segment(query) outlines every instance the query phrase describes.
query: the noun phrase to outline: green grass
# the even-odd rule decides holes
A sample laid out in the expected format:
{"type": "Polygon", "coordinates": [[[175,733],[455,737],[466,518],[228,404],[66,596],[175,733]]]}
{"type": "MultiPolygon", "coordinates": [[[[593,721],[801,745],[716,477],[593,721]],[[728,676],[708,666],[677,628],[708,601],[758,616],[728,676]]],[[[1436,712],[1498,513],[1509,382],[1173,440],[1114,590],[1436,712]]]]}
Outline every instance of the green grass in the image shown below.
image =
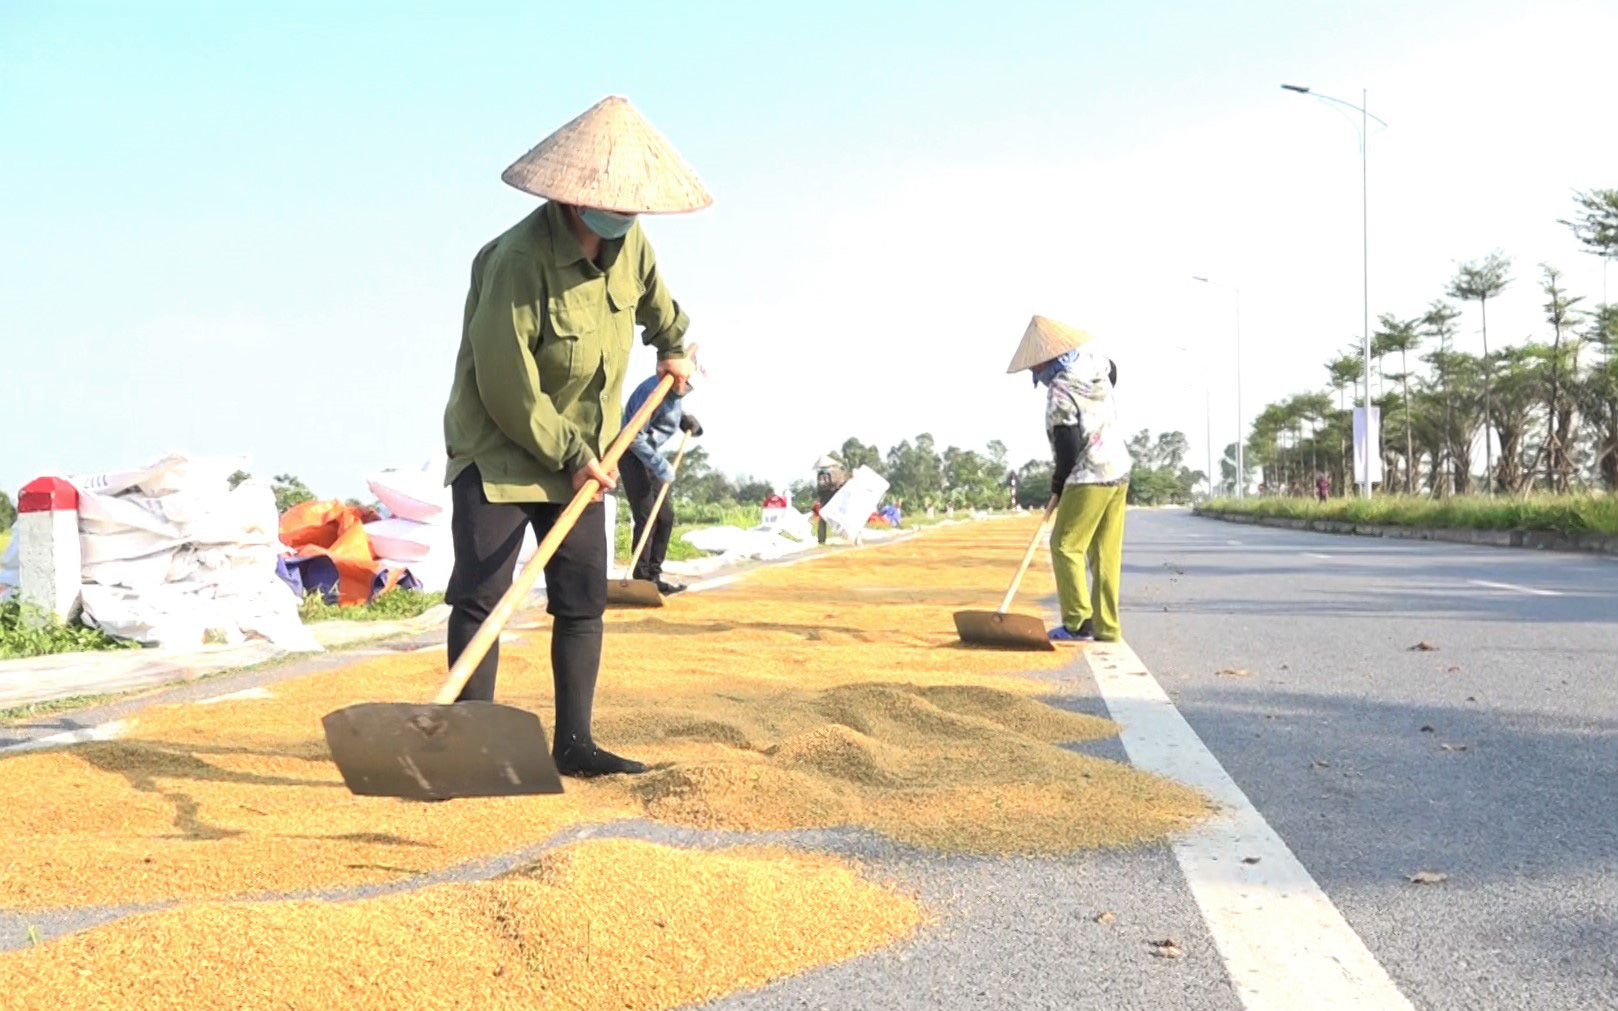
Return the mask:
{"type": "Polygon", "coordinates": [[[101,631],[76,623],[61,623],[52,621],[36,624],[26,620],[24,610],[17,601],[0,603],[0,659],[16,659],[75,652],[117,650],[139,648],[139,644],[114,638],[101,631]]]}
{"type": "Polygon", "coordinates": [[[100,694],[89,694],[45,701],[10,708],[0,709],[0,725],[26,722],[64,712],[89,708],[136,692],[132,691],[100,694]]]}
{"type": "Polygon", "coordinates": [[[1367,500],[1353,497],[1332,499],[1322,504],[1310,499],[1270,497],[1239,500],[1217,499],[1199,506],[1198,512],[1284,518],[1327,520],[1391,526],[1409,526],[1445,529],[1512,530],[1543,530],[1572,535],[1587,534],[1618,535],[1618,495],[1578,495],[1514,497],[1461,496],[1444,499],[1400,496],[1380,496],[1367,500]]]}
{"type": "Polygon", "coordinates": [[[345,606],[327,604],[319,594],[308,594],[300,608],[300,616],[305,623],[340,620],[345,621],[393,621],[414,618],[443,602],[443,594],[394,589],[363,605],[345,606]]]}

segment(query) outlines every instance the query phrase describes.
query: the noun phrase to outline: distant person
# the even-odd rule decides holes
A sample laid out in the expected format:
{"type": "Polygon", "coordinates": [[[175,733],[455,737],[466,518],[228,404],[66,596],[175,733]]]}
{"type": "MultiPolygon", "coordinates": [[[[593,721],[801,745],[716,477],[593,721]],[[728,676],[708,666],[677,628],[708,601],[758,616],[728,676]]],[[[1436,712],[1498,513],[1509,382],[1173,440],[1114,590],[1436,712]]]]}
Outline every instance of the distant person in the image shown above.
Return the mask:
{"type": "MultiPolygon", "coordinates": [[[[675,522],[675,513],[672,493],[665,495],[655,517],[650,513],[663,486],[671,484],[676,476],[671,464],[661,453],[677,430],[699,438],[704,431],[696,417],[685,409],[686,396],[705,372],[697,362],[697,345],[693,344],[687,353],[694,366],[694,372],[686,378],[687,394],[671,394],[661,402],[646,425],[632,442],[619,467],[633,517],[634,543],[639,544],[648,525],[653,529],[650,538],[632,573],[632,578],[654,583],[661,595],[668,596],[686,590],[686,585],[664,581],[662,571],[675,522]]],[[[655,374],[642,382],[632,393],[624,408],[623,417],[626,423],[640,409],[661,378],[655,374]]]]}
{"type": "Polygon", "coordinates": [[[1316,496],[1318,502],[1324,503],[1328,500],[1330,492],[1330,479],[1327,474],[1322,473],[1317,477],[1316,486],[1316,496]]]}
{"type": "Polygon", "coordinates": [[[847,481],[847,475],[841,463],[828,454],[823,456],[817,463],[815,502],[813,511],[817,524],[818,544],[825,545],[828,535],[828,523],[819,513],[831,500],[847,481]]]}
{"type": "Polygon", "coordinates": [[[1090,333],[1035,315],[1007,372],[1031,370],[1034,384],[1047,386],[1046,429],[1053,451],[1052,497],[1059,501],[1051,545],[1063,621],[1048,634],[1055,642],[1116,641],[1121,640],[1120,605],[1121,562],[1128,484],[1132,463],[1125,437],[1118,424],[1114,392],[1117,376],[1116,364],[1085,346],[1092,340],[1090,333]]]}

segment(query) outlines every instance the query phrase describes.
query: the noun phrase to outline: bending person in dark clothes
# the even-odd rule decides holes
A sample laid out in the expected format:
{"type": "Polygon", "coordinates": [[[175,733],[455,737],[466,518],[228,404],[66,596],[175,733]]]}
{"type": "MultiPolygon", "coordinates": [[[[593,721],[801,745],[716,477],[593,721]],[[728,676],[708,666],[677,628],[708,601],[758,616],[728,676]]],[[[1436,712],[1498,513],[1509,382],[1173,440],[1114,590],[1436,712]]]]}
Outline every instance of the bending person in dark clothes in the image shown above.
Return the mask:
{"type": "MultiPolygon", "coordinates": [[[[621,473],[634,521],[634,543],[639,544],[649,522],[652,526],[651,536],[630,577],[654,583],[660,594],[667,596],[685,590],[686,586],[665,581],[662,577],[662,569],[675,522],[672,494],[665,495],[655,517],[650,514],[661,490],[675,479],[673,467],[661,454],[677,430],[699,438],[704,432],[696,417],[685,410],[685,395],[669,395],[655,410],[649,422],[635,438],[622,462],[621,473]]],[[[639,410],[660,379],[654,374],[635,389],[624,409],[623,416],[626,421],[639,410]]],[[[687,353],[696,368],[686,382],[688,392],[705,373],[698,362],[697,345],[693,344],[687,353]]]]}

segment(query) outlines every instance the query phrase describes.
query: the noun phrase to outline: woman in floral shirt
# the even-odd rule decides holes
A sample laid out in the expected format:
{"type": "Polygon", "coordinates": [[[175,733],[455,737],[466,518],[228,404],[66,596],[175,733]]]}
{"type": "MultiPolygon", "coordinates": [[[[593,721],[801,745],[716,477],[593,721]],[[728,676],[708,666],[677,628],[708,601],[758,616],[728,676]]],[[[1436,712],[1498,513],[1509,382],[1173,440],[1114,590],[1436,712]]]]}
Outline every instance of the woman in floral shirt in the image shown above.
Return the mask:
{"type": "Polygon", "coordinates": [[[1085,346],[1093,339],[1087,332],[1035,315],[1008,372],[1031,370],[1034,384],[1047,386],[1046,430],[1054,453],[1052,496],[1060,499],[1051,544],[1063,622],[1049,633],[1053,642],[1120,641],[1119,590],[1128,480],[1132,464],[1124,434],[1119,428],[1115,401],[1116,364],[1085,346]],[[1094,593],[1086,574],[1087,559],[1094,579],[1094,593]]]}

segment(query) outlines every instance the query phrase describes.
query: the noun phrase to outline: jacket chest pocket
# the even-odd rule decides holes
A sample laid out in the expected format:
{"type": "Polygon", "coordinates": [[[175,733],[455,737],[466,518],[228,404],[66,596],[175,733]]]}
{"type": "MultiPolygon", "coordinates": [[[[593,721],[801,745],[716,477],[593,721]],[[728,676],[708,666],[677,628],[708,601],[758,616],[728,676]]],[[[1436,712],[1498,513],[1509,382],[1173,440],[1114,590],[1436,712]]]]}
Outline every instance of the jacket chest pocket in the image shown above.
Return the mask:
{"type": "Polygon", "coordinates": [[[595,347],[596,314],[586,300],[569,297],[565,294],[547,298],[538,347],[533,350],[542,385],[552,388],[566,384],[586,373],[590,349],[595,347]]]}

